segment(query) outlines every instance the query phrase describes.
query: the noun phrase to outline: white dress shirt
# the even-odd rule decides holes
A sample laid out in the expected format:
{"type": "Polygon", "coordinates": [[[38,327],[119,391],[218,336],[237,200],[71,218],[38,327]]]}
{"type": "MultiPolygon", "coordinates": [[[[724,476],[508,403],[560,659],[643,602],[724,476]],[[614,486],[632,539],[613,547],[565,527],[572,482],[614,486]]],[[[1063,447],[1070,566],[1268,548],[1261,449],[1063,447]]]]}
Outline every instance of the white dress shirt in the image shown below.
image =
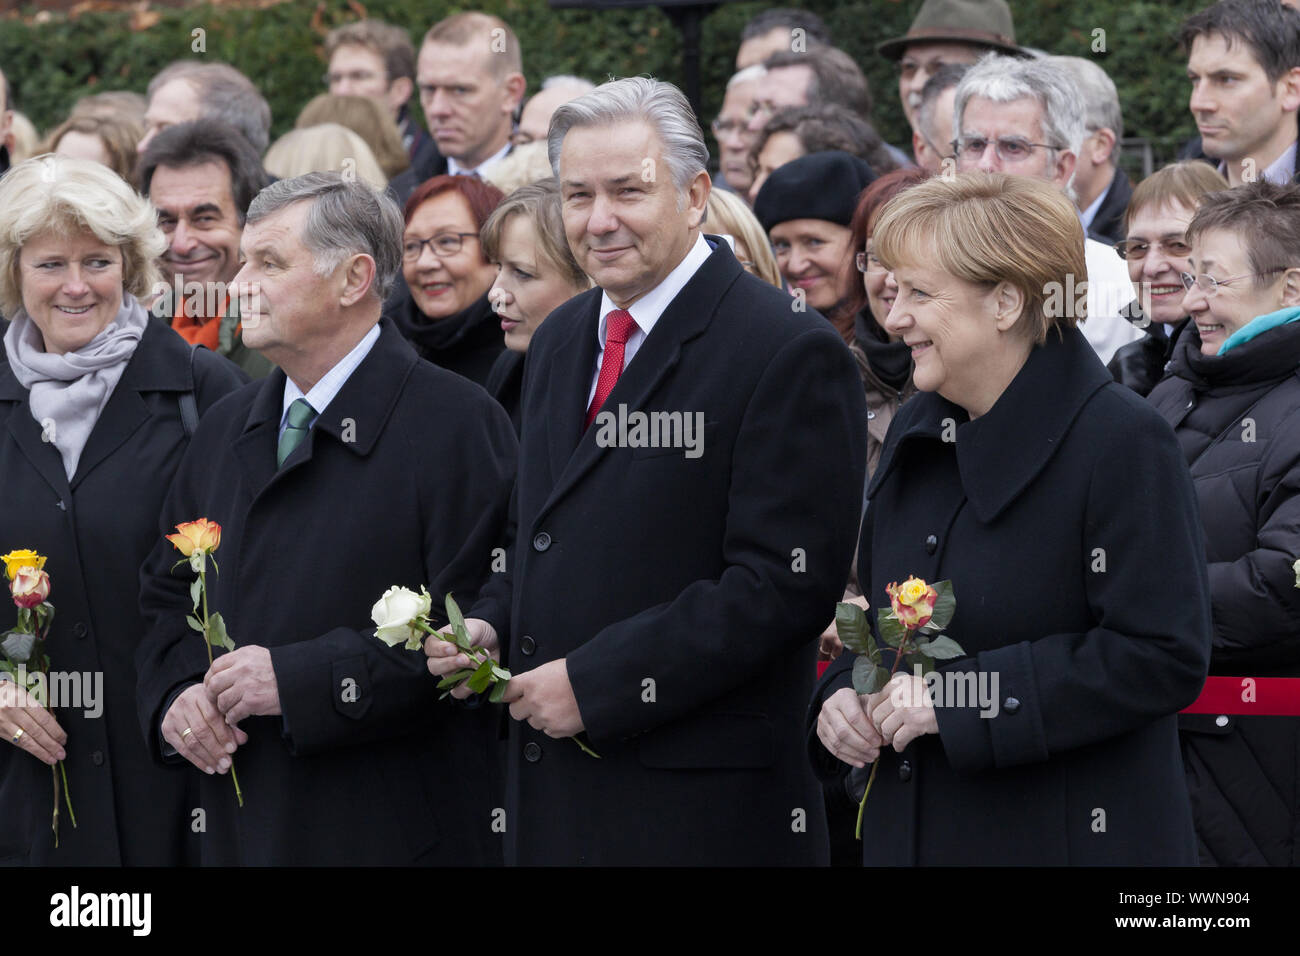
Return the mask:
{"type": "Polygon", "coordinates": [[[512,145],[508,142],[501,149],[475,167],[465,167],[460,164],[453,157],[447,156],[447,164],[448,174],[455,175],[476,175],[480,178],[485,178],[488,172],[508,155],[512,145]]]}
{"type": "Polygon", "coordinates": [[[1087,319],[1078,326],[1104,364],[1109,362],[1114,353],[1120,346],[1142,338],[1144,333],[1120,314],[1120,310],[1135,297],[1126,262],[1119,257],[1112,247],[1086,237],[1085,246],[1088,285],[1087,292],[1087,319]]]}
{"type": "Polygon", "coordinates": [[[372,348],[381,333],[377,322],[353,349],[329,370],[305,395],[291,378],[286,377],[279,433],[282,437],[288,422],[288,409],[297,398],[305,398],[316,412],[308,427],[312,427],[322,411],[326,408],[372,348]]]}
{"type": "MultiPolygon", "coordinates": [[[[625,310],[631,314],[635,325],[624,347],[623,369],[627,368],[638,350],[665,310],[708,258],[712,251],[710,245],[701,233],[682,261],[655,287],[625,310]]],[[[608,313],[618,309],[606,292],[602,293],[597,331],[598,349],[587,401],[588,408],[594,399],[605,349],[608,313]]]]}

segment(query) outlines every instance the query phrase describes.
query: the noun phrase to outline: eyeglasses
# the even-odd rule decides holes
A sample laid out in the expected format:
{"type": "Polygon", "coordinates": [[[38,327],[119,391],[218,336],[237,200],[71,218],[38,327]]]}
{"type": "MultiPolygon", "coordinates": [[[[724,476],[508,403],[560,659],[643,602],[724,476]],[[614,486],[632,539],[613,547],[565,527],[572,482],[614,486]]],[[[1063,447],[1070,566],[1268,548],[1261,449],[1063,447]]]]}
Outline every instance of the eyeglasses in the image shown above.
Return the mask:
{"type": "Polygon", "coordinates": [[[410,238],[403,241],[402,252],[404,261],[411,262],[417,261],[421,257],[424,247],[427,243],[434,255],[439,258],[448,258],[462,251],[464,238],[478,238],[478,233],[443,233],[427,239],[410,238]]]}
{"type": "Polygon", "coordinates": [[[328,87],[345,80],[349,80],[353,83],[361,83],[369,81],[376,78],[378,74],[372,71],[357,70],[349,72],[327,73],[322,76],[322,82],[328,87]]]}
{"type": "Polygon", "coordinates": [[[990,142],[995,142],[997,155],[1003,162],[1010,163],[1021,161],[1029,157],[1034,149],[1039,148],[1060,150],[1066,147],[1049,144],[1036,144],[1019,137],[1000,137],[995,141],[978,136],[953,140],[950,144],[956,157],[960,157],[964,153],[968,153],[977,158],[983,155],[990,142]]]}
{"type": "Polygon", "coordinates": [[[715,138],[744,132],[755,111],[749,110],[746,119],[724,119],[720,117],[714,119],[710,125],[715,138]]]}
{"type": "Polygon", "coordinates": [[[1183,240],[1174,239],[1151,242],[1138,239],[1127,239],[1119,242],[1113,247],[1120,258],[1127,260],[1139,260],[1144,259],[1153,245],[1169,257],[1180,258],[1185,258],[1191,254],[1191,246],[1183,240]]]}
{"type": "Polygon", "coordinates": [[[855,255],[855,266],[859,272],[864,273],[873,268],[882,268],[882,263],[874,253],[860,252],[855,255]]]}
{"type": "Polygon", "coordinates": [[[1207,274],[1202,274],[1195,276],[1189,273],[1180,273],[1180,277],[1185,290],[1190,291],[1194,285],[1208,297],[1216,294],[1219,288],[1241,279],[1274,274],[1280,272],[1287,271],[1287,267],[1280,267],[1263,272],[1238,276],[1223,280],[1218,280],[1207,274]]]}

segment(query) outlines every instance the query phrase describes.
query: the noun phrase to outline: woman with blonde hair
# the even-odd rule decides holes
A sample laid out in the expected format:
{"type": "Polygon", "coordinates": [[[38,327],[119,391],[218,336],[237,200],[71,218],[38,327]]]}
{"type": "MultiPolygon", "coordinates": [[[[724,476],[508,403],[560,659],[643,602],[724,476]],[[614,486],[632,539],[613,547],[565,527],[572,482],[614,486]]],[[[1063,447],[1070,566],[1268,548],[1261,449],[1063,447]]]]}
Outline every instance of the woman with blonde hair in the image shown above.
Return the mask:
{"type": "MultiPolygon", "coordinates": [[[[235,366],[206,349],[194,350],[141,304],[160,278],[156,261],[166,247],[153,207],[111,170],[93,161],[46,155],[21,163],[0,180],[0,309],[10,319],[0,369],[0,482],[7,504],[0,511],[0,552],[28,548],[45,556],[55,614],[47,632],[53,668],[93,694],[71,703],[49,697],[45,707],[11,674],[0,679],[0,832],[0,862],[21,864],[94,866],[175,865],[191,862],[187,822],[194,806],[189,777],[154,766],[137,717],[134,651],[146,628],[138,609],[138,569],[159,539],[160,507],[198,419],[211,405],[247,380],[235,366]],[[60,815],[57,849],[51,824],[51,768],[63,760],[76,827],[67,813],[60,815]]],[[[14,603],[0,600],[0,633],[15,625],[14,603]]]]}
{"type": "Polygon", "coordinates": [[[289,179],[312,172],[349,172],[378,189],[386,188],[388,180],[365,141],[353,131],[336,123],[328,123],[290,131],[275,141],[265,155],[263,165],[267,172],[281,179],[289,179]]]}
{"type": "Polygon", "coordinates": [[[127,182],[132,182],[137,156],[136,145],[144,132],[143,126],[135,125],[124,119],[97,115],[72,115],[49,134],[42,150],[73,158],[89,159],[107,166],[127,182]]]}
{"type": "Polygon", "coordinates": [[[401,135],[391,114],[375,100],[367,96],[326,94],[315,96],[300,112],[295,122],[295,129],[301,129],[331,123],[343,126],[353,131],[365,141],[386,177],[390,179],[409,168],[409,157],[402,143],[401,135]]]}
{"type": "MultiPolygon", "coordinates": [[[[899,408],[871,483],[859,547],[859,575],[874,615],[892,606],[887,587],[914,575],[929,583],[950,580],[956,608],[944,633],[959,646],[937,656],[933,674],[903,667],[872,693],[858,694],[852,682],[856,653],[845,652],[831,664],[815,692],[809,731],[814,766],[825,781],[851,775],[849,790],[860,800],[872,762],[878,765],[862,819],[863,865],[1193,865],[1197,846],[1179,752],[1178,712],[1197,698],[1209,660],[1210,620],[1204,548],[1191,481],[1172,430],[1146,401],[1112,380],[1076,324],[1075,310],[1056,308],[1051,297],[1087,267],[1077,211],[1061,190],[1038,178],[992,173],[937,177],[903,191],[884,207],[872,233],[875,252],[897,281],[897,295],[884,325],[911,348],[917,394],[899,408]]],[[[886,670],[894,663],[894,649],[879,641],[886,670]]]]}
{"type": "Polygon", "coordinates": [[[485,222],[480,233],[483,255],[497,267],[497,276],[487,295],[501,322],[506,348],[490,371],[485,387],[509,413],[518,433],[520,429],[520,391],[524,358],[533,334],[549,314],[562,303],[591,287],[590,280],[579,266],[565,237],[559,181],[552,177],[516,189],[500,202],[485,222]]]}
{"type": "Polygon", "coordinates": [[[775,257],[761,226],[751,209],[737,194],[715,188],[709,192],[707,211],[703,227],[706,232],[732,237],[734,243],[733,250],[742,267],[752,274],[779,288],[784,287],[775,257]]]}

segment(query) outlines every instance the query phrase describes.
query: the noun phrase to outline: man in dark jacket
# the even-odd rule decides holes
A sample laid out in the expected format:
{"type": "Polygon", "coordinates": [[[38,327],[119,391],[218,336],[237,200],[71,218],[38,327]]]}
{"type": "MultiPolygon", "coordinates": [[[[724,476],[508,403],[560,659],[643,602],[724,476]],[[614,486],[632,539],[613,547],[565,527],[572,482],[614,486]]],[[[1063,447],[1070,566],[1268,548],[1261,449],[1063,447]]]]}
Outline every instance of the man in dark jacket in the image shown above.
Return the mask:
{"type": "MultiPolygon", "coordinates": [[[[560,166],[566,234],[579,264],[598,286],[553,311],[530,344],[523,388],[524,431],[513,512],[517,534],[509,576],[497,574],[474,611],[474,630],[483,644],[500,647],[514,675],[506,695],[512,717],[507,754],[507,860],[520,863],[765,865],[825,863],[826,833],[818,785],[802,762],[800,718],[813,681],[816,639],[840,597],[856,535],[865,463],[864,399],[851,353],[822,317],[743,271],[725,242],[699,233],[710,184],[703,135],[683,94],[668,83],[634,77],[607,84],[557,109],[550,131],[563,140],[560,166]],[[570,738],[585,733],[601,759],[590,757],[570,738]]],[[[454,670],[457,658],[427,644],[431,670],[454,670]]]]}
{"type": "Polygon", "coordinates": [[[470,602],[487,574],[506,518],[516,442],[507,416],[481,389],[420,360],[379,311],[400,260],[401,217],[389,201],[360,183],[320,173],[275,183],[253,202],[243,240],[248,262],[240,274],[248,341],[281,367],[230,397],[202,420],[164,508],[160,531],[203,515],[222,525],[218,574],[208,574],[208,608],[221,612],[237,648],[209,665],[199,637],[186,626],[193,572],[171,573],[177,553],[161,536],[143,571],[141,604],[151,627],[138,653],[140,717],[156,758],[172,750],[211,776],[199,778],[207,825],[201,838],[204,864],[484,864],[499,858],[500,844],[493,833],[495,721],[487,709],[462,709],[440,699],[421,654],[377,641],[368,629],[371,608],[390,586],[429,587],[437,624],[445,593],[470,602]],[[240,810],[226,772],[234,759],[245,798],[240,810]]]}
{"type": "MultiPolygon", "coordinates": [[[[1213,627],[1210,675],[1236,678],[1300,678],[1300,595],[1292,565],[1300,551],[1300,275],[1300,187],[1259,182],[1208,196],[1188,227],[1192,272],[1202,273],[1184,301],[1192,319],[1174,346],[1170,374],[1151,392],[1150,401],[1174,428],[1191,471],[1205,531],[1213,627]]],[[[1245,693],[1237,713],[1194,713],[1179,718],[1183,752],[1203,864],[1300,866],[1300,797],[1296,788],[1300,764],[1300,718],[1250,715],[1245,693]]]]}
{"type": "Polygon", "coordinates": [[[434,25],[426,34],[417,59],[417,85],[431,139],[412,159],[411,168],[393,179],[388,188],[401,207],[417,186],[435,175],[445,173],[483,176],[509,152],[513,121],[526,89],[519,44],[514,32],[500,18],[477,12],[455,14],[434,25]]]}
{"type": "Polygon", "coordinates": [[[255,151],[237,131],[217,120],[208,119],[171,126],[155,137],[139,161],[140,188],[159,211],[159,223],[169,243],[161,259],[164,283],[151,307],[153,314],[166,320],[187,342],[204,346],[238,364],[252,379],[268,375],[272,363],[244,344],[237,297],[229,286],[240,266],[240,240],[249,204],[269,180],[255,151]]]}
{"type": "Polygon", "coordinates": [[[1273,0],[1222,0],[1186,19],[1179,38],[1188,55],[1188,75],[1191,80],[1190,106],[1201,136],[1186,147],[1179,158],[1207,158],[1214,161],[1231,186],[1262,179],[1282,185],[1300,176],[1300,157],[1296,154],[1300,119],[1300,11],[1273,0]],[[1235,77],[1231,84],[1220,82],[1223,75],[1235,77]]]}

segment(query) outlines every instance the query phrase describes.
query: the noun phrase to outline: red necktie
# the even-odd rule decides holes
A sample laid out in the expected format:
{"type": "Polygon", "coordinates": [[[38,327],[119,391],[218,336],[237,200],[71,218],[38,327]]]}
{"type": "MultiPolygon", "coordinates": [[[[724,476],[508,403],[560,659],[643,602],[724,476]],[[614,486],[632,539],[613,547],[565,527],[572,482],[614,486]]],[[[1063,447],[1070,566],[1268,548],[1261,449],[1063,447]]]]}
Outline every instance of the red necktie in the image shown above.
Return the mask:
{"type": "Polygon", "coordinates": [[[624,362],[625,343],[636,326],[631,314],[623,310],[613,310],[607,316],[606,342],[594,397],[588,410],[583,431],[590,426],[614,386],[622,371],[624,362]]]}

